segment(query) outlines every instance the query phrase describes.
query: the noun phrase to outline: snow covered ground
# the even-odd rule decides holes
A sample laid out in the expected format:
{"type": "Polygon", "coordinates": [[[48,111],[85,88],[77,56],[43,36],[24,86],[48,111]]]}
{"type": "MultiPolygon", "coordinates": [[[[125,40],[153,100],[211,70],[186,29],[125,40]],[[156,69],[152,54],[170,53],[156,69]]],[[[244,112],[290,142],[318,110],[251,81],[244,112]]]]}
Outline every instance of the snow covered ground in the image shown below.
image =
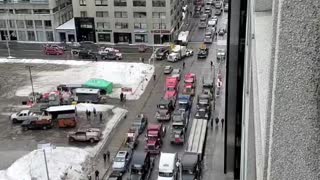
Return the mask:
{"type": "MultiPolygon", "coordinates": [[[[56,71],[34,72],[32,73],[33,77],[34,88],[36,92],[48,92],[55,89],[60,84],[82,84],[92,78],[98,78],[113,82],[114,84],[114,89],[110,97],[115,98],[120,98],[121,88],[122,87],[132,88],[132,93],[126,93],[126,98],[129,100],[137,100],[143,93],[154,72],[154,66],[148,64],[138,63],[112,62],[96,62],[86,61],[64,60],[53,60],[31,59],[12,59],[0,58],[0,63],[41,63],[65,65],[70,65],[69,69],[62,71],[56,71]]],[[[32,91],[30,85],[21,87],[16,92],[16,96],[28,96],[32,91]]]]}
{"type": "MultiPolygon", "coordinates": [[[[83,104],[82,103],[77,105],[77,111],[84,111],[87,109],[92,111],[93,107],[98,111],[106,111],[111,108],[114,113],[112,117],[106,124],[106,126],[102,133],[103,135],[103,140],[96,144],[95,146],[87,147],[83,149],[71,147],[57,147],[50,150],[46,150],[47,160],[49,172],[50,180],[62,180],[60,179],[76,180],[87,179],[87,174],[92,171],[91,167],[92,160],[94,160],[94,156],[98,154],[105,144],[110,135],[112,135],[112,131],[124,117],[128,111],[126,110],[109,105],[105,105],[83,104]]],[[[15,161],[7,170],[0,171],[0,180],[32,180],[32,178],[36,178],[40,180],[46,179],[46,171],[44,161],[44,154],[42,150],[35,150],[15,161]]]]}

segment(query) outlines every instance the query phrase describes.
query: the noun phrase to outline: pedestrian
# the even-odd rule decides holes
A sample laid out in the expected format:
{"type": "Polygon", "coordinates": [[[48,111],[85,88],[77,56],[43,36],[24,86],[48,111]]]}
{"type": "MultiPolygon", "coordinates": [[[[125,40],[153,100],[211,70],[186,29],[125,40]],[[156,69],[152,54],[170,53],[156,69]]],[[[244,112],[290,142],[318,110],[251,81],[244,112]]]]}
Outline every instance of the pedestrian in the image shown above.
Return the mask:
{"type": "Polygon", "coordinates": [[[211,69],[213,66],[213,61],[210,61],[211,69]]]}
{"type": "Polygon", "coordinates": [[[156,74],[153,74],[153,78],[155,82],[156,80],[156,74]]]}
{"type": "Polygon", "coordinates": [[[95,172],[95,180],[99,180],[99,171],[97,169],[95,172]]]}
{"type": "Polygon", "coordinates": [[[224,122],[224,118],[221,119],[222,126],[223,128],[224,122]]]}
{"type": "Polygon", "coordinates": [[[124,96],[123,92],[121,92],[120,97],[120,102],[123,102],[123,96],[124,96]]]}
{"type": "Polygon", "coordinates": [[[107,153],[107,158],[109,162],[110,160],[110,151],[108,149],[106,155],[107,153]]]}
{"type": "Polygon", "coordinates": [[[105,163],[106,163],[107,158],[107,154],[105,153],[103,153],[104,164],[105,163]]]}
{"type": "Polygon", "coordinates": [[[185,67],[185,62],[183,62],[183,70],[185,67]]]}
{"type": "Polygon", "coordinates": [[[89,112],[87,108],[86,110],[86,114],[87,120],[89,117],[89,112]]]}
{"type": "Polygon", "coordinates": [[[91,175],[88,175],[88,180],[91,180],[91,175]]]}
{"type": "Polygon", "coordinates": [[[100,122],[102,122],[103,113],[101,111],[99,115],[100,122]]]}
{"type": "Polygon", "coordinates": [[[142,56],[142,63],[144,63],[144,58],[142,56]]]}
{"type": "Polygon", "coordinates": [[[89,119],[91,116],[91,111],[89,109],[88,114],[89,119]]]}
{"type": "Polygon", "coordinates": [[[211,124],[211,128],[213,128],[213,118],[212,117],[210,122],[211,124]]]}
{"type": "Polygon", "coordinates": [[[94,57],[96,63],[98,60],[97,56],[94,57]]]}
{"type": "Polygon", "coordinates": [[[218,125],[219,121],[219,118],[217,116],[215,120],[216,121],[216,125],[218,125]]]}
{"type": "Polygon", "coordinates": [[[93,109],[93,113],[95,118],[97,114],[96,115],[96,110],[94,106],[93,109]]]}

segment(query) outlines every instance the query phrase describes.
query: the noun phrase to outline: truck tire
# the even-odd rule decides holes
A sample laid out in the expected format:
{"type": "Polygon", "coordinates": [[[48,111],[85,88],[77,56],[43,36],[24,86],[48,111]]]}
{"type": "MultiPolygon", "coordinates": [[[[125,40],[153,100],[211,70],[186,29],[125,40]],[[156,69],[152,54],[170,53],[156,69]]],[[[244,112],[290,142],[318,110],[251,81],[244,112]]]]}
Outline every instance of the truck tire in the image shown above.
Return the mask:
{"type": "Polygon", "coordinates": [[[89,139],[90,143],[94,143],[96,141],[92,138],[89,139]]]}
{"type": "Polygon", "coordinates": [[[18,121],[15,117],[12,121],[14,123],[18,123],[18,121]]]}
{"type": "Polygon", "coordinates": [[[42,129],[45,130],[48,128],[45,126],[43,126],[42,129]]]}
{"type": "Polygon", "coordinates": [[[28,129],[28,127],[23,127],[22,129],[23,131],[27,131],[28,129]]]}
{"type": "Polygon", "coordinates": [[[76,140],[72,137],[69,137],[69,141],[72,142],[76,140]]]}

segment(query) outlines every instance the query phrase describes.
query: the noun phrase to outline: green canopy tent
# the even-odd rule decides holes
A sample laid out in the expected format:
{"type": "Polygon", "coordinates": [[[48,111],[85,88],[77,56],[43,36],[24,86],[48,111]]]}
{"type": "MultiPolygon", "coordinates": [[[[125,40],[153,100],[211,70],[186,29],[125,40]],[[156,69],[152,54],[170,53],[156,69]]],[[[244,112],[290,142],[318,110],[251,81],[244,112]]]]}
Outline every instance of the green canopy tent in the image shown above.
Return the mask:
{"type": "Polygon", "coordinates": [[[113,83],[102,79],[91,79],[86,82],[85,81],[84,87],[90,88],[103,90],[108,94],[112,93],[113,85],[113,83]]]}

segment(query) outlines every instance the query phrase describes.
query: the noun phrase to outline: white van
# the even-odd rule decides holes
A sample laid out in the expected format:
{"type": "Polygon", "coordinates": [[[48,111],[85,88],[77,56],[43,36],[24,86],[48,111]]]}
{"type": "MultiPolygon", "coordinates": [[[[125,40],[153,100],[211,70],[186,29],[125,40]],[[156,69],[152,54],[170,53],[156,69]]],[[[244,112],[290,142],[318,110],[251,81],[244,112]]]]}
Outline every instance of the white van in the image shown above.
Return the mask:
{"type": "Polygon", "coordinates": [[[178,158],[176,153],[163,153],[161,152],[159,164],[159,169],[158,180],[177,180],[178,169],[177,164],[178,158]]]}

